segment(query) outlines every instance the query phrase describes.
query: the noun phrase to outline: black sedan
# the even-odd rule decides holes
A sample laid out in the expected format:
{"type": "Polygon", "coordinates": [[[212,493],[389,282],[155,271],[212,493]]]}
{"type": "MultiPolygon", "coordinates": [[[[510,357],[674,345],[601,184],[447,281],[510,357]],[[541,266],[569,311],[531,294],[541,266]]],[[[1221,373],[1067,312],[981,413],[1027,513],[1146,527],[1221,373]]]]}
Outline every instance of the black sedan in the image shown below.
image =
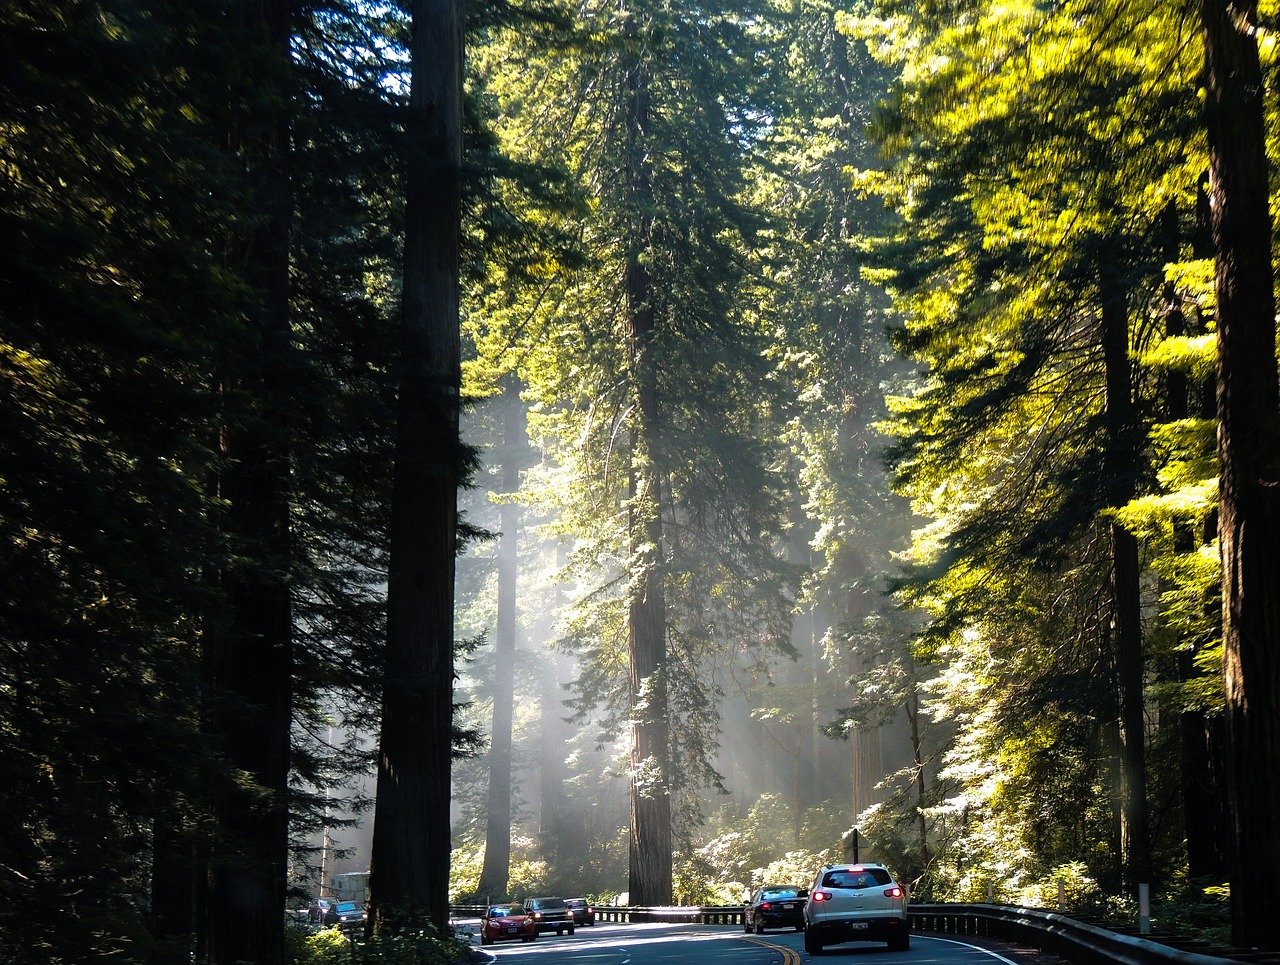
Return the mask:
{"type": "Polygon", "coordinates": [[[766,928],[790,927],[798,931],[804,930],[803,912],[808,890],[801,886],[786,884],[766,884],[753,892],[744,905],[743,923],[745,932],[763,933],[766,928]]]}

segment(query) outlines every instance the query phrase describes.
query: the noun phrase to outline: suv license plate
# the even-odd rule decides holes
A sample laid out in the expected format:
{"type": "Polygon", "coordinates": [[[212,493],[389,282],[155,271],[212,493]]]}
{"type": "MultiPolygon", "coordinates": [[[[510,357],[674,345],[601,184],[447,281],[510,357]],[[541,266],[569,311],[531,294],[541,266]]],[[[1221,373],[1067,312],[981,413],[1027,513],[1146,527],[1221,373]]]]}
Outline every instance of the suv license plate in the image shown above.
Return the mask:
{"type": "Polygon", "coordinates": [[[868,928],[868,923],[863,921],[855,921],[850,923],[850,928],[853,930],[862,930],[868,928]]]}

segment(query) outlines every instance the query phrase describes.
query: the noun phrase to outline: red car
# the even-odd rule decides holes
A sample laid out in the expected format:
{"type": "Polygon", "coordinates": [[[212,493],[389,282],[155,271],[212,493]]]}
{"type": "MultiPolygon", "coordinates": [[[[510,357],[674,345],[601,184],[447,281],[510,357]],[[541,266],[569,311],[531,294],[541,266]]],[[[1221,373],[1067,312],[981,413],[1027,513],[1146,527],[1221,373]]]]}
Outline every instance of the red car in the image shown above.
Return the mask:
{"type": "Polygon", "coordinates": [[[595,922],[595,910],[584,898],[566,898],[565,903],[569,908],[576,925],[594,926],[595,922]]]}
{"type": "Polygon", "coordinates": [[[481,918],[481,929],[480,936],[482,945],[490,945],[497,941],[518,939],[525,942],[535,941],[537,937],[537,926],[534,918],[527,914],[519,904],[511,905],[494,905],[487,907],[481,918]]]}

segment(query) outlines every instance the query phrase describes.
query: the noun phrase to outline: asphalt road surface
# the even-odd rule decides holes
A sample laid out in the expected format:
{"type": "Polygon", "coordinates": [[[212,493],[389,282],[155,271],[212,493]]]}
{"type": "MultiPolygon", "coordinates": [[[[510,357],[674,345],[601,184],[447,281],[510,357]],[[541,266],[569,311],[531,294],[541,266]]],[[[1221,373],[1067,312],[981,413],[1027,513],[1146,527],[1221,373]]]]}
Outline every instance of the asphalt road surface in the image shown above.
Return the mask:
{"type": "Polygon", "coordinates": [[[761,936],[743,933],[741,926],[666,924],[623,925],[598,922],[594,927],[577,927],[573,936],[542,933],[535,943],[502,943],[481,947],[475,939],[473,961],[510,965],[806,965],[812,961],[832,965],[1053,965],[1061,960],[1029,950],[1005,946],[981,939],[958,939],[913,932],[911,950],[891,953],[883,943],[852,943],[827,947],[821,955],[811,956],[803,950],[803,933],[791,930],[770,931],[761,936]]]}

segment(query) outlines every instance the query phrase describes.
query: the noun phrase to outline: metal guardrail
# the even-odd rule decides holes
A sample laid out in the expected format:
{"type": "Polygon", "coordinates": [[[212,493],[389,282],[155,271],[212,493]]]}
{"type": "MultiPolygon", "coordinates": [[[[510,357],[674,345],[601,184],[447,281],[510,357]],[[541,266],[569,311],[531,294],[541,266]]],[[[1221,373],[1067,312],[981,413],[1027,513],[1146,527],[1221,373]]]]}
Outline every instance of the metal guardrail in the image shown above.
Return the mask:
{"type": "MultiPolygon", "coordinates": [[[[1077,965],[1223,965],[1227,963],[1246,963],[1250,965],[1280,965],[1280,955],[1237,949],[1212,949],[1199,943],[1142,937],[1043,909],[990,904],[912,903],[907,906],[911,929],[916,932],[986,937],[1048,952],[1077,965]]],[[[650,907],[595,905],[597,921],[627,924],[653,922],[740,925],[743,921],[743,906],[678,906],[650,907]]],[[[480,905],[451,906],[451,912],[458,916],[479,916],[485,907],[480,905]]]]}
{"type": "Polygon", "coordinates": [[[1039,949],[1080,965],[1222,965],[1227,962],[1280,963],[1280,956],[1239,949],[1213,949],[1208,945],[1165,937],[1155,938],[1143,937],[1042,909],[986,904],[915,903],[908,906],[912,930],[921,932],[981,936],[1039,949]]]}
{"type": "MultiPolygon", "coordinates": [[[[722,924],[741,925],[743,920],[743,906],[658,906],[650,907],[628,906],[592,905],[596,913],[596,922],[601,921],[626,924],[663,922],[670,923],[722,924]]],[[[451,916],[460,917],[477,917],[482,914],[486,905],[450,905],[451,916]]]]}

